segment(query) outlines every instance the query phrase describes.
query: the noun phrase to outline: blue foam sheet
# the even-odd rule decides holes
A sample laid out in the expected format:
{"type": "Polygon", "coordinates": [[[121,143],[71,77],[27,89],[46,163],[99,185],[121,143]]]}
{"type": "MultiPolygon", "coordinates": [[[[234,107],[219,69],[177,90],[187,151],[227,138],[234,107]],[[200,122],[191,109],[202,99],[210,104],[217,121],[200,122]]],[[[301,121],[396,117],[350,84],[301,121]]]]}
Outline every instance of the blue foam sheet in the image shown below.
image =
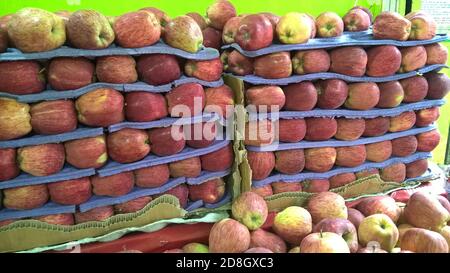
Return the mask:
{"type": "Polygon", "coordinates": [[[379,163],[367,162],[357,167],[352,168],[336,167],[328,172],[320,173],[316,173],[305,171],[298,174],[290,175],[283,174],[274,172],[271,176],[262,180],[253,180],[252,185],[255,187],[262,187],[271,183],[280,181],[287,182],[298,182],[310,179],[327,179],[335,175],[352,172],[358,172],[374,168],[384,168],[396,163],[403,163],[407,164],[421,159],[431,158],[433,154],[429,153],[419,152],[407,157],[393,157],[383,162],[379,163]]]}
{"type": "Polygon", "coordinates": [[[6,209],[0,210],[0,221],[6,220],[19,219],[49,215],[53,214],[74,213],[76,212],[76,206],[65,206],[56,204],[50,202],[42,207],[30,210],[18,210],[6,209]]]}

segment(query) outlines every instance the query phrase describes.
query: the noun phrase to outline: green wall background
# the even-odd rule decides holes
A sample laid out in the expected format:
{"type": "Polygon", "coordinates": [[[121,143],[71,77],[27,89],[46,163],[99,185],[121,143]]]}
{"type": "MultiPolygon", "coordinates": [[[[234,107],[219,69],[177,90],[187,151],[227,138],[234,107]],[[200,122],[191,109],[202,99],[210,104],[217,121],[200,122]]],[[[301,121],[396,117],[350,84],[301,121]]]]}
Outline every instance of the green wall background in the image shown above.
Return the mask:
{"type": "MultiPolygon", "coordinates": [[[[0,0],[0,16],[12,13],[24,7],[37,7],[52,11],[65,10],[74,11],[80,9],[95,9],[107,15],[118,15],[144,7],[154,6],[165,11],[172,17],[195,11],[205,15],[207,7],[215,0],[196,0],[192,1],[180,0],[0,0]]],[[[236,7],[239,13],[251,13],[269,11],[281,15],[291,11],[297,11],[306,12],[316,16],[325,11],[333,11],[343,15],[355,4],[367,7],[376,15],[382,11],[381,0],[317,0],[313,1],[299,0],[231,0],[236,7]]],[[[441,117],[439,121],[439,128],[442,135],[442,141],[438,148],[434,151],[434,160],[438,163],[443,163],[445,158],[445,153],[450,123],[450,103],[448,103],[441,110],[441,117]]],[[[413,10],[419,10],[421,5],[421,0],[413,0],[413,10]]],[[[399,0],[399,6],[404,7],[405,0],[399,0]]],[[[448,40],[445,44],[450,50],[450,43],[448,40]]],[[[399,12],[404,14],[404,9],[400,7],[399,12]]],[[[450,76],[449,68],[444,71],[450,76]]],[[[450,99],[450,94],[447,98],[450,99]]]]}

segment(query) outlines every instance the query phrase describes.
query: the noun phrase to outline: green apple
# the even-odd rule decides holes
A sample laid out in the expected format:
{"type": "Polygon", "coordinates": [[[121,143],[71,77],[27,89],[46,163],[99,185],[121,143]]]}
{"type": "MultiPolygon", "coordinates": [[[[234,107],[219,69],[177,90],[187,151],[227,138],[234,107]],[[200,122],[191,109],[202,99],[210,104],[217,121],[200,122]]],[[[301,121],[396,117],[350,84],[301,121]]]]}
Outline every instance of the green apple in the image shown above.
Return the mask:
{"type": "Polygon", "coordinates": [[[365,218],[361,223],[358,230],[359,240],[361,245],[365,246],[371,242],[378,242],[383,250],[390,252],[396,245],[399,238],[399,231],[396,226],[394,222],[386,215],[382,214],[374,214],[370,216],[365,218]]]}
{"type": "Polygon", "coordinates": [[[312,232],[312,219],[310,213],[305,209],[301,207],[293,206],[287,208],[276,215],[273,225],[273,230],[282,238],[286,241],[294,245],[299,245],[304,237],[312,232]]]}
{"type": "Polygon", "coordinates": [[[306,14],[295,12],[290,12],[280,18],[280,20],[276,28],[276,32],[281,43],[288,44],[294,44],[307,43],[311,35],[311,23],[309,18],[306,14]]]}
{"type": "Polygon", "coordinates": [[[185,253],[209,253],[209,249],[208,246],[200,243],[190,243],[186,245],[182,248],[184,252],[185,253]]]}

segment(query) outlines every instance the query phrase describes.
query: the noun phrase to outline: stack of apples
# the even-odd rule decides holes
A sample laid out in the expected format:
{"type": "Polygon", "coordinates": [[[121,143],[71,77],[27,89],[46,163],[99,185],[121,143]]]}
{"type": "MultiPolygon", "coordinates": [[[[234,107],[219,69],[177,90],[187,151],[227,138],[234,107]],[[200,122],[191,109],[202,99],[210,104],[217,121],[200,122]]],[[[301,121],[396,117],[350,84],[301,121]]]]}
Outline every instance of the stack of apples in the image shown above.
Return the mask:
{"type": "Polygon", "coordinates": [[[215,224],[210,231],[209,240],[209,246],[197,243],[190,243],[179,249],[166,250],[166,253],[303,253],[449,253],[450,235],[450,227],[447,223],[450,219],[450,203],[446,198],[425,192],[418,192],[411,196],[407,204],[397,203],[391,197],[385,196],[368,197],[360,201],[355,208],[347,208],[345,201],[340,195],[329,192],[319,193],[312,196],[305,207],[292,206],[284,209],[275,214],[274,218],[268,217],[268,207],[263,198],[251,192],[242,194],[232,205],[232,215],[234,219],[225,219],[215,224]]]}

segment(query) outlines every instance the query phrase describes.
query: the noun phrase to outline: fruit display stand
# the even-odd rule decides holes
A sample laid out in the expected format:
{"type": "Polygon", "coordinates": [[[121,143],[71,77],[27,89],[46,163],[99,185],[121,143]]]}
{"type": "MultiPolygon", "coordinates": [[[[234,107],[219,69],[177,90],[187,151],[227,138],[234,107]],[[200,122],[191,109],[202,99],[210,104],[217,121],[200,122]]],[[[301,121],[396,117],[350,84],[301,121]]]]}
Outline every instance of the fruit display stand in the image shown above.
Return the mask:
{"type": "MultiPolygon", "coordinates": [[[[381,15],[371,30],[359,32],[347,32],[311,39],[302,36],[307,43],[295,44],[285,40],[272,44],[272,39],[252,32],[238,31],[229,45],[222,46],[224,51],[221,57],[225,64],[225,81],[240,93],[237,103],[254,107],[241,112],[240,136],[244,139],[241,144],[246,154],[240,167],[243,192],[251,190],[265,197],[271,210],[278,211],[290,206],[304,206],[310,196],[318,192],[329,190],[340,194],[348,201],[358,200],[366,196],[383,195],[397,191],[415,188],[422,183],[442,178],[442,173],[427,167],[431,152],[439,143],[440,137],[434,123],[439,116],[439,107],[444,104],[448,76],[437,72],[445,67],[446,58],[434,58],[438,52],[446,52],[439,43],[447,39],[446,34],[408,40],[401,38],[382,36],[380,32],[391,32],[386,25],[381,31],[381,15]],[[252,138],[248,136],[253,132],[257,132],[252,138]]],[[[296,14],[288,14],[278,19],[277,32],[280,41],[280,24],[296,14]]],[[[263,18],[255,16],[244,23],[249,29],[263,18]]],[[[270,24],[266,22],[265,27],[269,33],[270,24]]],[[[407,19],[396,17],[400,21],[407,19]]]]}
{"type": "MultiPolygon", "coordinates": [[[[1,189],[4,208],[0,209],[0,251],[40,251],[67,247],[64,243],[79,244],[101,240],[113,240],[133,231],[153,232],[171,223],[215,222],[228,216],[229,202],[240,193],[239,179],[232,141],[218,137],[228,119],[223,112],[208,112],[206,107],[210,104],[224,106],[233,104],[233,93],[222,81],[222,66],[218,50],[201,46],[196,40],[193,48],[179,45],[168,37],[174,33],[188,34],[191,41],[198,38],[198,25],[192,18],[185,16],[172,21],[174,30],[165,29],[165,42],[159,41],[159,33],[150,41],[140,41],[140,34],[120,33],[121,27],[125,31],[128,25],[148,18],[152,24],[147,31],[160,28],[153,13],[142,11],[129,13],[117,18],[113,29],[101,13],[80,11],[71,18],[83,20],[77,24],[85,24],[90,16],[95,16],[104,21],[103,30],[111,35],[102,34],[104,44],[91,44],[68,23],[67,29],[70,45],[45,49],[30,48],[15,42],[21,49],[11,48],[0,54],[0,119],[1,189]],[[195,26],[192,33],[184,33],[181,21],[195,26]],[[177,112],[177,105],[189,106],[184,108],[177,112]],[[201,98],[199,105],[194,102],[195,97],[201,98]],[[200,139],[195,131],[200,131],[200,139]]],[[[37,9],[23,9],[11,20],[24,21],[31,14],[37,18],[56,15],[37,9]]]]}

